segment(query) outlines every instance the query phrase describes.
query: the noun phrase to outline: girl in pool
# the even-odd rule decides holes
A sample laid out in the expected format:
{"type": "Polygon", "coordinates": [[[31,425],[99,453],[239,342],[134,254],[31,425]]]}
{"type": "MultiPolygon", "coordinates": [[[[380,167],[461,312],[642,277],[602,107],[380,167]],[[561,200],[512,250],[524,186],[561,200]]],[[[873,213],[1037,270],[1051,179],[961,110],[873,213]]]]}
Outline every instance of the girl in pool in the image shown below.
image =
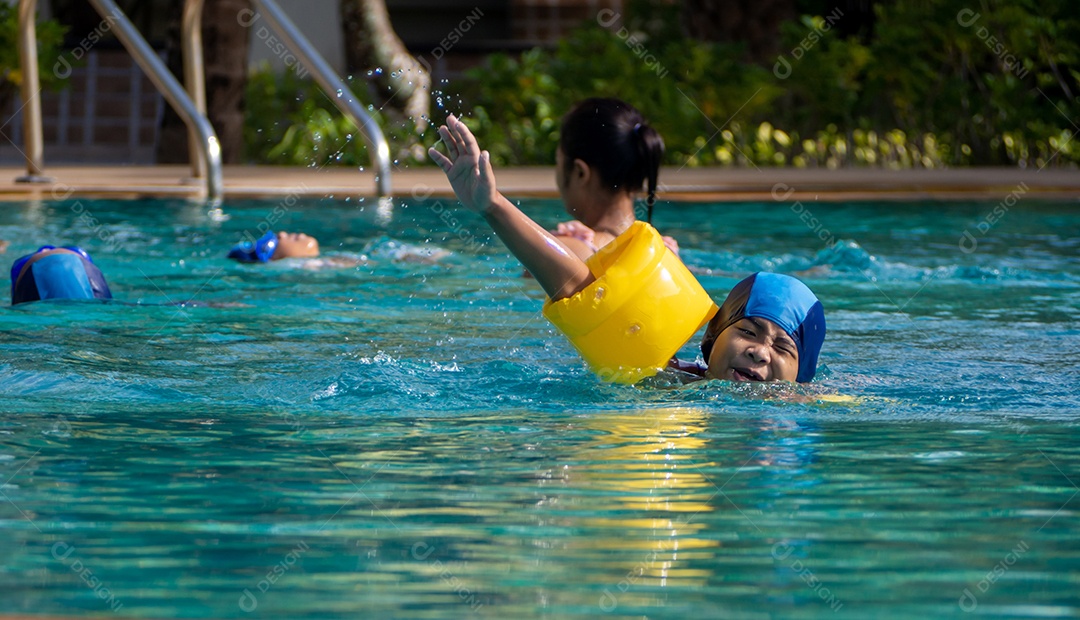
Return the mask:
{"type": "MultiPolygon", "coordinates": [[[[645,187],[647,194],[646,202],[650,221],[656,197],[659,169],[664,150],[663,139],[631,104],[613,98],[590,98],[577,103],[563,118],[556,158],[556,182],[566,210],[576,220],[559,224],[554,234],[565,247],[584,260],[627,230],[636,221],[635,202],[637,194],[645,187]]],[[[677,255],[678,247],[673,238],[665,237],[664,241],[677,255]]]]}
{"type": "MultiPolygon", "coordinates": [[[[689,334],[711,317],[702,344],[705,366],[672,362],[674,367],[703,377],[739,381],[810,381],[814,376],[818,356],[825,334],[825,322],[821,303],[804,284],[792,277],[778,274],[760,273],[745,279],[734,288],[718,311],[715,307],[704,313],[701,323],[694,316],[689,334]]],[[[497,190],[489,153],[481,150],[469,129],[451,114],[438,130],[447,150],[447,156],[432,148],[428,153],[445,173],[455,193],[464,206],[482,215],[500,238],[544,289],[554,305],[566,300],[580,312],[584,306],[603,304],[603,299],[628,292],[595,287],[590,298],[578,295],[607,274],[594,274],[592,268],[602,269],[596,260],[585,262],[513,205],[497,190]]],[[[656,235],[645,223],[627,229],[627,235],[639,231],[656,235]]],[[[671,349],[671,355],[685,342],[686,336],[671,349]]],[[[635,332],[642,327],[634,324],[629,331],[635,332]]],[[[686,273],[694,286],[701,287],[686,273]]]]}

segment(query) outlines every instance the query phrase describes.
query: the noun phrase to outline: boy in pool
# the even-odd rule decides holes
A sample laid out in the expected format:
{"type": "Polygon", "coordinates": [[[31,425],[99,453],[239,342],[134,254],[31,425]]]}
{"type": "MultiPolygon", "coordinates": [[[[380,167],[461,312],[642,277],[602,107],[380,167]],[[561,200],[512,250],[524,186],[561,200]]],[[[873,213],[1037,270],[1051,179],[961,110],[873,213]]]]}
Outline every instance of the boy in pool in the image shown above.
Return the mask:
{"type": "MultiPolygon", "coordinates": [[[[574,217],[575,221],[560,223],[554,234],[567,248],[584,260],[624,232],[636,221],[635,200],[637,194],[644,186],[647,192],[648,221],[650,221],[656,197],[659,169],[664,151],[664,143],[658,132],[648,124],[639,111],[626,102],[613,98],[590,98],[577,103],[562,119],[559,143],[556,154],[556,183],[567,213],[574,217]]],[[[678,255],[678,244],[670,237],[663,237],[665,243],[678,255]]]]}
{"type": "MultiPolygon", "coordinates": [[[[825,334],[825,322],[821,303],[805,285],[790,276],[760,273],[743,280],[732,291],[710,322],[702,342],[702,350],[706,363],[704,368],[674,361],[671,366],[710,378],[743,381],[809,381],[813,378],[819,353],[825,334]]],[[[438,130],[448,152],[444,155],[433,148],[428,153],[445,173],[455,193],[464,206],[482,215],[507,247],[536,279],[553,302],[570,298],[597,280],[588,265],[545,230],[525,215],[497,191],[488,151],[481,151],[469,129],[451,114],[438,130]]]]}
{"type": "Polygon", "coordinates": [[[700,346],[706,366],[672,359],[671,367],[700,377],[741,381],[782,381],[808,382],[813,379],[826,330],[822,304],[805,284],[793,277],[775,273],[757,273],[740,281],[731,291],[707,327],[700,346]]]}
{"type": "Polygon", "coordinates": [[[234,259],[240,262],[266,262],[288,258],[311,258],[318,257],[320,253],[318,241],[314,238],[303,233],[296,233],[267,231],[263,236],[254,241],[246,240],[234,246],[228,254],[228,258],[234,259]]]}

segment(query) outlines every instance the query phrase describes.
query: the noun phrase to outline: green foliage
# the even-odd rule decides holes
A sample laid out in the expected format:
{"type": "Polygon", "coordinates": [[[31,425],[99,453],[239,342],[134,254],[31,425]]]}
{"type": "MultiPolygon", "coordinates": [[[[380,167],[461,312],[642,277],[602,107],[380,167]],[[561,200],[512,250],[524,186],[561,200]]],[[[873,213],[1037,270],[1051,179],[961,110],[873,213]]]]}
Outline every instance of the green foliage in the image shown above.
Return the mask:
{"type": "MultiPolygon", "coordinates": [[[[878,126],[890,121],[902,129],[928,131],[944,135],[954,144],[949,158],[952,163],[1014,163],[1044,165],[1055,150],[1049,143],[1080,120],[1076,72],[1065,68],[1080,68],[1080,24],[1072,0],[1038,0],[970,2],[963,0],[903,0],[876,7],[879,24],[871,50],[873,61],[866,70],[867,101],[860,112],[878,126]],[[1006,146],[1007,135],[1014,146],[1006,146]]],[[[1067,161],[1077,161],[1075,148],[1061,153],[1067,161]]]]}
{"type": "Polygon", "coordinates": [[[872,51],[855,39],[846,39],[831,35],[832,25],[822,17],[803,17],[800,22],[783,23],[781,45],[791,73],[785,78],[778,78],[775,68],[773,76],[781,80],[777,86],[785,93],[778,101],[773,116],[775,122],[783,123],[794,131],[814,131],[832,123],[851,128],[864,105],[862,77],[872,58],[872,51]],[[817,38],[812,41],[807,38],[815,34],[817,38]]]}
{"type": "MultiPolygon", "coordinates": [[[[362,132],[336,108],[329,95],[323,93],[313,81],[301,79],[292,72],[276,74],[264,69],[252,73],[249,77],[246,94],[247,111],[244,130],[245,159],[258,163],[318,167],[329,165],[368,166],[370,162],[362,132]]],[[[415,121],[396,121],[369,105],[367,109],[392,146],[391,152],[396,163],[427,163],[426,149],[438,140],[437,133],[431,126],[420,132],[415,121]]],[[[350,89],[360,100],[367,87],[361,80],[348,80],[350,89]]]]}
{"type": "MultiPolygon", "coordinates": [[[[783,25],[777,64],[763,67],[745,62],[741,46],[688,40],[678,30],[678,4],[659,0],[631,0],[624,25],[589,22],[551,49],[534,49],[517,56],[496,53],[455,83],[461,98],[435,92],[439,106],[461,113],[498,164],[550,165],[554,160],[561,117],[574,102],[589,96],[619,96],[639,108],[665,139],[668,165],[943,167],[953,165],[1075,165],[1080,159],[1073,132],[1080,121],[1080,22],[1070,0],[901,0],[876,4],[873,30],[849,37],[839,34],[838,15],[808,16],[783,25]]],[[[249,87],[251,157],[259,161],[313,165],[366,162],[362,142],[325,96],[291,76],[259,74],[249,87]]],[[[400,159],[427,164],[423,149],[438,138],[432,130],[416,136],[414,123],[391,123],[386,132],[400,159]]],[[[377,114],[381,127],[391,121],[377,114]]]]}
{"type": "MultiPolygon", "coordinates": [[[[654,41],[645,32],[620,34],[595,26],[582,28],[561,42],[552,53],[536,48],[517,58],[494,53],[484,65],[468,72],[462,96],[464,109],[473,113],[465,121],[489,147],[494,162],[504,164],[549,164],[553,162],[561,116],[577,101],[587,97],[617,95],[639,108],[665,138],[671,161],[684,161],[696,156],[708,136],[717,133],[719,122],[712,120],[745,111],[754,113],[765,108],[778,91],[766,85],[764,69],[738,63],[739,48],[712,44],[684,45],[687,41],[654,41]]],[[[705,153],[705,162],[714,161],[705,153]]]]}
{"type": "MultiPolygon", "coordinates": [[[[19,29],[17,6],[0,1],[0,101],[5,101],[16,93],[22,82],[22,72],[19,59],[18,33],[19,29]]],[[[38,51],[39,81],[42,88],[55,88],[63,83],[64,77],[53,70],[60,58],[62,51],[61,47],[66,29],[53,19],[37,22],[36,33],[38,51]]]]}
{"type": "Polygon", "coordinates": [[[933,168],[945,166],[944,151],[933,134],[924,134],[910,137],[902,131],[894,130],[881,134],[872,130],[856,129],[848,134],[840,133],[836,125],[832,124],[804,139],[796,132],[789,134],[773,127],[767,122],[754,127],[752,133],[733,123],[732,128],[723,130],[710,145],[716,161],[725,164],[764,166],[822,167],[832,169],[849,166],[866,166],[899,169],[916,167],[933,168]]]}
{"type": "MultiPolygon", "coordinates": [[[[849,136],[857,126],[886,136],[896,129],[909,136],[933,135],[944,164],[1013,164],[1042,166],[1052,160],[1058,164],[1080,162],[1080,152],[1069,138],[1080,120],[1080,75],[1074,70],[1080,66],[1080,20],[1070,0],[982,0],[900,0],[875,4],[876,24],[873,37],[866,43],[826,34],[793,65],[782,109],[772,119],[801,131],[815,130],[824,121],[847,127],[849,136]]],[[[784,29],[784,50],[795,50],[800,32],[810,32],[810,23],[799,29],[788,23],[784,29]]]]}
{"type": "Polygon", "coordinates": [[[525,53],[518,59],[500,53],[490,57],[484,67],[470,72],[468,100],[474,102],[463,120],[483,141],[495,164],[554,163],[560,117],[566,103],[556,78],[551,76],[548,55],[538,48],[525,53]]]}

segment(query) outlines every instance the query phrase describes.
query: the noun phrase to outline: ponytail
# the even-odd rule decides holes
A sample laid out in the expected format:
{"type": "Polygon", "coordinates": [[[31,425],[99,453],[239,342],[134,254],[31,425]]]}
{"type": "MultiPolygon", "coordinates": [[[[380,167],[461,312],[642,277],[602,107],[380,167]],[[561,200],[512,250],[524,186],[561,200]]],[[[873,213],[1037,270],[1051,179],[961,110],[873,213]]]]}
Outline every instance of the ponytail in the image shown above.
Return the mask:
{"type": "Polygon", "coordinates": [[[647,194],[646,202],[647,208],[647,222],[651,224],[653,209],[655,204],[659,170],[665,147],[662,139],[658,132],[649,125],[642,123],[636,123],[633,130],[639,159],[640,170],[646,184],[647,194]]]}

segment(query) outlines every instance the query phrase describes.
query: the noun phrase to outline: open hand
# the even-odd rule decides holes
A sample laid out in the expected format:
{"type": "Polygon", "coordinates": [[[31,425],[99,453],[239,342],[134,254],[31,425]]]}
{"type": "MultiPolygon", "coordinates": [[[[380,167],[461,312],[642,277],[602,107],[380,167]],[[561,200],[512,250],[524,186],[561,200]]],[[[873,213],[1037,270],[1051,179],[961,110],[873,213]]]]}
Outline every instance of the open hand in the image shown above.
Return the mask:
{"type": "Polygon", "coordinates": [[[438,127],[439,134],[446,146],[448,155],[444,155],[432,147],[428,152],[431,158],[442,168],[459,200],[469,209],[484,214],[490,209],[498,194],[488,151],[481,151],[473,134],[462,122],[453,115],[448,115],[446,125],[438,127]]]}

